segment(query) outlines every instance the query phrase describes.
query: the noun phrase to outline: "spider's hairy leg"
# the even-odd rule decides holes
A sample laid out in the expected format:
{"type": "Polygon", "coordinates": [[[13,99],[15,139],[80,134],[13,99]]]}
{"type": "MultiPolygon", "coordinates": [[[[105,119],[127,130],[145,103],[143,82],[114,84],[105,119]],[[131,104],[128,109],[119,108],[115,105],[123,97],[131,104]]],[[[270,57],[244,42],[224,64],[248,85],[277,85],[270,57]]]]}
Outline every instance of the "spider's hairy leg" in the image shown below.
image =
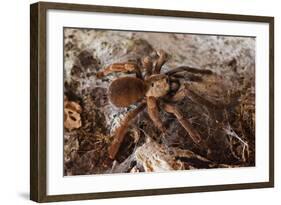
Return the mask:
{"type": "Polygon", "coordinates": [[[164,110],[169,113],[171,113],[176,116],[177,119],[180,123],[185,129],[188,133],[192,140],[197,144],[199,144],[201,142],[202,138],[198,132],[193,128],[189,120],[185,118],[181,111],[174,105],[166,103],[164,105],[164,110]]]}
{"type": "Polygon", "coordinates": [[[170,85],[170,92],[174,93],[178,91],[180,87],[180,83],[179,79],[170,77],[169,79],[170,85]]]}
{"type": "Polygon", "coordinates": [[[116,72],[130,72],[135,71],[138,76],[140,71],[139,68],[136,64],[128,62],[126,63],[116,63],[112,64],[107,67],[106,67],[102,70],[98,72],[97,72],[96,76],[99,78],[101,78],[111,73],[116,72]]]}
{"type": "Polygon", "coordinates": [[[147,110],[150,118],[158,129],[162,132],[165,132],[165,127],[160,117],[160,115],[157,103],[157,99],[155,97],[151,96],[147,97],[147,110]]]}
{"type": "Polygon", "coordinates": [[[115,159],[116,155],[117,154],[121,144],[123,141],[128,128],[133,119],[142,111],[145,109],[147,103],[143,102],[142,103],[138,105],[138,107],[128,113],[127,114],[121,123],[121,124],[116,130],[115,137],[113,141],[108,150],[109,157],[112,159],[115,159]]]}
{"type": "Polygon", "coordinates": [[[173,75],[180,72],[188,72],[196,74],[199,74],[210,75],[214,73],[210,70],[206,69],[200,69],[187,66],[181,66],[179,67],[178,67],[167,72],[165,74],[169,75],[173,75]]]}
{"type": "Polygon", "coordinates": [[[220,103],[214,103],[204,98],[188,88],[188,84],[185,84],[181,89],[180,88],[176,94],[171,97],[171,100],[174,101],[179,101],[183,100],[183,98],[187,97],[192,101],[198,104],[203,105],[210,109],[221,109],[225,107],[226,106],[220,103]]]}
{"type": "Polygon", "coordinates": [[[159,50],[158,52],[157,50],[158,59],[156,61],[153,73],[155,74],[159,74],[161,70],[162,67],[166,61],[168,57],[167,53],[165,51],[161,50],[159,50]]]}
{"type": "Polygon", "coordinates": [[[187,81],[198,82],[202,82],[203,80],[201,76],[195,75],[190,73],[187,75],[186,75],[182,73],[176,73],[174,74],[169,76],[172,77],[180,79],[186,79],[187,81]]]}
{"type": "Polygon", "coordinates": [[[146,72],[146,76],[144,77],[149,77],[152,73],[153,67],[153,63],[151,57],[147,56],[141,59],[141,61],[142,66],[145,70],[146,72]]]}

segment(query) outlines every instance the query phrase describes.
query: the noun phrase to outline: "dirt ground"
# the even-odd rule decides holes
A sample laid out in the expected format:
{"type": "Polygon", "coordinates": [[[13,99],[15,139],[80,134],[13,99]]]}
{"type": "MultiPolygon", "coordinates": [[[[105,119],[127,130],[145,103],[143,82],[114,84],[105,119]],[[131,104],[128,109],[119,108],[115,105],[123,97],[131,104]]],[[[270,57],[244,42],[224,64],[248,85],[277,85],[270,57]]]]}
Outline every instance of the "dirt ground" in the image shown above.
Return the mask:
{"type": "Polygon", "coordinates": [[[64,120],[64,174],[69,176],[110,173],[160,172],[164,171],[215,168],[229,168],[251,166],[255,166],[255,38],[247,37],[241,37],[161,33],[114,31],[87,29],[76,29],[64,28],[64,107],[65,113],[64,120]],[[159,49],[163,49],[168,55],[168,61],[163,65],[162,73],[184,65],[204,69],[209,69],[213,71],[213,75],[201,75],[202,81],[194,82],[183,79],[183,83],[188,84],[189,88],[197,95],[202,97],[216,106],[200,103],[187,97],[177,103],[178,107],[191,122],[193,127],[199,132],[203,139],[201,144],[195,144],[173,115],[161,111],[161,116],[167,127],[167,133],[161,133],[150,120],[146,110],[139,114],[129,128],[115,160],[108,158],[108,149],[114,138],[115,131],[127,112],[135,108],[138,104],[134,104],[126,108],[115,108],[108,99],[108,88],[113,79],[130,74],[118,73],[111,74],[101,79],[97,79],[96,75],[98,71],[111,64],[131,60],[138,60],[159,49]]]}

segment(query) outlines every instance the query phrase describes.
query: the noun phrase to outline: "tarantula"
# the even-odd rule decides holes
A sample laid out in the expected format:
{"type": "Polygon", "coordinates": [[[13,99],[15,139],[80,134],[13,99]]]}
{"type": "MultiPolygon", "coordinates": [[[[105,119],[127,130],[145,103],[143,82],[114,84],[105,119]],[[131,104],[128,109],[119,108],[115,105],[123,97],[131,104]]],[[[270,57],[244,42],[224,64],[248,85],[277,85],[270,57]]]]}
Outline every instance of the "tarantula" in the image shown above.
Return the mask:
{"type": "Polygon", "coordinates": [[[112,64],[97,73],[97,77],[101,78],[113,72],[132,72],[136,73],[136,77],[121,77],[112,81],[109,87],[108,95],[111,103],[117,107],[127,107],[135,103],[139,103],[137,107],[126,115],[120,125],[116,130],[115,137],[108,150],[109,158],[114,159],[117,153],[132,120],[147,107],[147,111],[150,118],[157,128],[163,133],[166,131],[166,127],[160,117],[159,108],[163,108],[166,112],[171,113],[176,117],[179,122],[188,133],[191,138],[196,144],[200,143],[202,139],[200,135],[192,126],[190,121],[184,117],[182,113],[174,103],[181,100],[186,96],[197,102],[209,103],[204,99],[190,90],[189,90],[187,85],[181,86],[179,78],[183,78],[182,72],[187,72],[191,75],[187,78],[191,81],[199,81],[203,78],[195,74],[204,74],[208,75],[212,74],[212,70],[205,70],[184,66],[179,67],[164,73],[161,73],[161,68],[166,61],[168,56],[163,50],[160,50],[155,53],[154,57],[148,56],[142,58],[140,63],[130,62],[112,64]],[[145,75],[141,72],[145,70],[145,75]]]}

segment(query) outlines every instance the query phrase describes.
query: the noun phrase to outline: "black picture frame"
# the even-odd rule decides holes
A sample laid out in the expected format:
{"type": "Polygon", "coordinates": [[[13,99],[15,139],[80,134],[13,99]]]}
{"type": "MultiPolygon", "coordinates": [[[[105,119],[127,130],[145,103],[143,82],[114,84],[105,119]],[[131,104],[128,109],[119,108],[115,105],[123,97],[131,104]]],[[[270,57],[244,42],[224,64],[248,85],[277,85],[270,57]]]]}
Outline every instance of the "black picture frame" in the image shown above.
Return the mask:
{"type": "Polygon", "coordinates": [[[200,192],[245,189],[274,187],[274,17],[225,14],[181,11],[163,10],[135,8],[115,7],[74,4],[39,2],[30,6],[30,99],[30,185],[30,199],[37,202],[51,202],[56,201],[79,200],[139,196],[200,192]],[[46,90],[47,86],[46,77],[46,40],[47,36],[46,31],[46,12],[50,9],[72,11],[100,12],[145,15],[163,16],[190,18],[210,19],[251,22],[261,22],[269,24],[269,69],[269,80],[270,84],[269,88],[269,109],[270,115],[269,130],[269,148],[270,152],[269,157],[269,181],[264,182],[206,186],[167,188],[161,189],[139,190],[123,191],[96,193],[60,195],[47,195],[47,181],[46,140],[47,125],[46,127],[47,105],[47,94],[46,90]]]}

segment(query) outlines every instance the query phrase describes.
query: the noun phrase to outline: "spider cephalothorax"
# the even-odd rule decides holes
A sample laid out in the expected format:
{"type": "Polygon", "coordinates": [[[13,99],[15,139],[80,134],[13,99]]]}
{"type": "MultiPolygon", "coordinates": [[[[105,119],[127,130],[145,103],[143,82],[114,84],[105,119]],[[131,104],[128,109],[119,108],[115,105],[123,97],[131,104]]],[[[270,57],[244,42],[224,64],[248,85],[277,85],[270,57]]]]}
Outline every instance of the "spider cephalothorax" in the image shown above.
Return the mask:
{"type": "Polygon", "coordinates": [[[199,81],[202,79],[197,75],[192,74],[212,74],[211,70],[204,70],[183,66],[176,68],[164,73],[160,73],[162,65],[166,62],[167,55],[163,50],[157,51],[157,58],[154,59],[149,56],[144,57],[139,65],[136,63],[126,62],[113,64],[98,72],[96,76],[100,78],[113,72],[136,72],[136,77],[127,76],[118,78],[112,81],[110,85],[108,94],[111,103],[117,107],[127,107],[132,104],[138,103],[137,108],[129,112],[118,127],[116,131],[114,140],[109,148],[109,157],[114,159],[124,138],[131,121],[142,111],[147,107],[147,111],[151,119],[157,128],[164,133],[166,129],[160,117],[159,110],[159,100],[161,100],[161,108],[165,110],[166,112],[174,114],[178,121],[185,129],[191,138],[195,143],[199,143],[202,139],[198,132],[194,129],[188,119],[184,118],[182,113],[174,103],[182,99],[186,96],[197,100],[201,98],[189,90],[187,86],[181,86],[179,78],[184,77],[180,74],[183,72],[187,72],[191,73],[187,79],[194,81],[199,81]]]}
{"type": "Polygon", "coordinates": [[[170,90],[169,79],[165,74],[156,74],[152,75],[146,79],[147,90],[146,91],[146,97],[154,97],[158,98],[167,95],[170,90]]]}

